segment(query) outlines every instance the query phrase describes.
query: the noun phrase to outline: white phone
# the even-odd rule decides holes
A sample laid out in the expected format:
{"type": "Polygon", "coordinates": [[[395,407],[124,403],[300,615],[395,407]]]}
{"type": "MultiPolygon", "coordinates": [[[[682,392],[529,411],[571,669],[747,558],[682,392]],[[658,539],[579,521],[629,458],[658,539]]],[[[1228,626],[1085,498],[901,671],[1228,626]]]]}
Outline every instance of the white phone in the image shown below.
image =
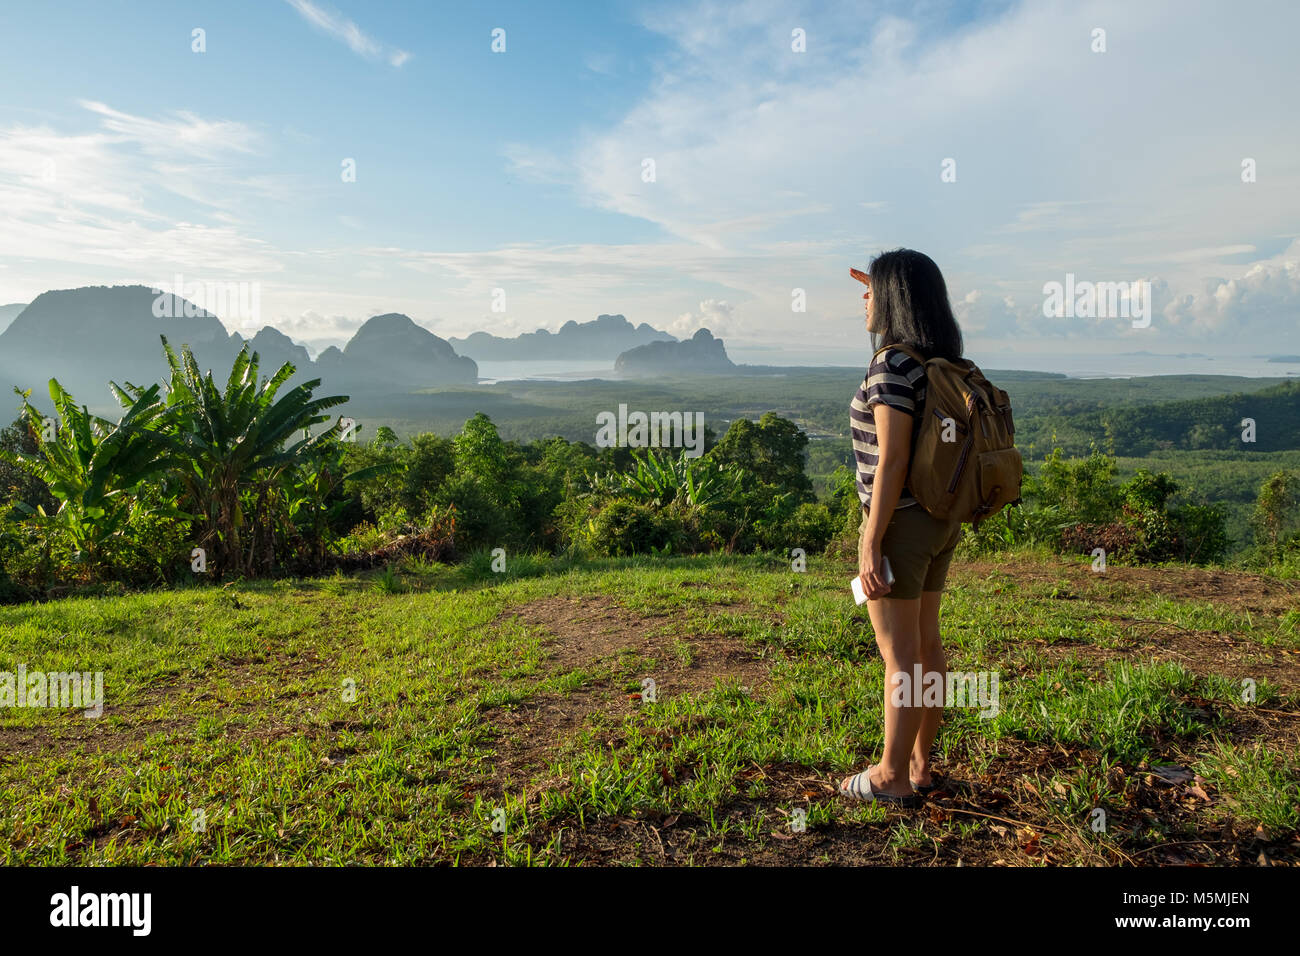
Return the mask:
{"type": "MultiPolygon", "coordinates": [[[[857,605],[863,605],[868,599],[863,589],[860,574],[851,580],[851,586],[855,599],[857,605]]],[[[884,571],[884,576],[886,583],[892,586],[895,580],[887,555],[882,560],[884,571]]]]}

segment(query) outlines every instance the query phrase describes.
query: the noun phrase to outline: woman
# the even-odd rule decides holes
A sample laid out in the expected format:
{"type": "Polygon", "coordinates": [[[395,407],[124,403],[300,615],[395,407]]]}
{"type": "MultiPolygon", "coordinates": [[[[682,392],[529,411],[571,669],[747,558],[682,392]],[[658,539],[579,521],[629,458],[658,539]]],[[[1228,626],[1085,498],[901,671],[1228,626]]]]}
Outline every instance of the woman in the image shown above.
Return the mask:
{"type": "MultiPolygon", "coordinates": [[[[885,664],[885,745],[881,761],[840,782],[840,792],[861,799],[910,805],[935,787],[929,759],[942,717],[942,704],[921,707],[922,688],[913,688],[917,663],[923,675],[947,673],[939,629],[940,601],[952,553],[962,534],[960,519],[942,520],[930,516],[905,488],[912,445],[925,402],[925,366],[899,348],[887,348],[874,359],[849,409],[857,470],[857,488],[864,511],[859,544],[859,571],[876,640],[885,664]],[[887,556],[895,580],[887,584],[882,560],[887,556]],[[902,707],[895,700],[900,682],[904,691],[902,707]]],[[[877,337],[877,347],[907,345],[925,357],[961,358],[963,346],[940,269],[930,258],[914,250],[898,249],[873,258],[867,274],[854,275],[865,283],[867,329],[877,337]]]]}

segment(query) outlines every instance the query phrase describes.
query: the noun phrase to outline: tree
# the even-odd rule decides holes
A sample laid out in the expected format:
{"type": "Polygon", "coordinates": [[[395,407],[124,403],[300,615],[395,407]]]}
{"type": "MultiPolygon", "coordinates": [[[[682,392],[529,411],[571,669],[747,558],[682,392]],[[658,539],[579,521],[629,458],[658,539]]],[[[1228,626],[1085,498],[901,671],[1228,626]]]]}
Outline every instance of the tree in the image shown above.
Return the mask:
{"type": "Polygon", "coordinates": [[[1288,541],[1300,533],[1300,471],[1281,470],[1273,474],[1261,484],[1250,522],[1258,543],[1271,555],[1275,557],[1284,549],[1288,541]]]}
{"type": "Polygon", "coordinates": [[[501,493],[510,480],[512,468],[509,450],[489,417],[480,411],[467,421],[454,441],[456,470],[460,474],[470,476],[488,485],[494,496],[501,497],[501,493]]]}
{"type": "MultiPolygon", "coordinates": [[[[4,505],[19,502],[25,503],[32,507],[43,506],[47,513],[53,513],[57,506],[57,500],[50,493],[47,485],[27,469],[0,458],[0,517],[3,517],[4,505]]],[[[10,425],[0,430],[0,448],[10,452],[36,455],[39,451],[39,432],[31,427],[26,413],[22,413],[10,425]]]]}
{"type": "Polygon", "coordinates": [[[746,419],[734,420],[719,443],[708,453],[709,457],[722,466],[734,465],[751,474],[762,484],[780,493],[792,493],[794,504],[815,500],[811,481],[804,472],[808,436],[794,423],[768,411],[756,423],[746,419]]]}

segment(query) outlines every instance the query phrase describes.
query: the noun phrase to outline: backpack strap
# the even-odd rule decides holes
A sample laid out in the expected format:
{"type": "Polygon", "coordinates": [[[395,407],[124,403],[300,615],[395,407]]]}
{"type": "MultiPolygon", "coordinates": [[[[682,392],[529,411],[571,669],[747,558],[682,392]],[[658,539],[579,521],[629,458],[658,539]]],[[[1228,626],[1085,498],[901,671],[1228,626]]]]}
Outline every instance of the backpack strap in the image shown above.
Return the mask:
{"type": "MultiPolygon", "coordinates": [[[[919,351],[909,346],[897,344],[882,346],[873,353],[872,364],[880,353],[891,348],[898,349],[911,357],[921,365],[924,373],[926,358],[919,351]]],[[[910,456],[914,456],[924,418],[924,409],[918,409],[914,421],[910,441],[910,456]]],[[[910,464],[909,466],[909,475],[905,477],[904,488],[907,488],[906,477],[910,477],[910,464]]],[[[926,383],[928,388],[928,379],[926,383]]]]}
{"type": "Polygon", "coordinates": [[[904,352],[924,366],[926,362],[925,356],[912,347],[900,344],[894,344],[892,345],[886,345],[876,350],[872,357],[873,362],[878,355],[882,352],[889,349],[897,349],[904,352]]]}

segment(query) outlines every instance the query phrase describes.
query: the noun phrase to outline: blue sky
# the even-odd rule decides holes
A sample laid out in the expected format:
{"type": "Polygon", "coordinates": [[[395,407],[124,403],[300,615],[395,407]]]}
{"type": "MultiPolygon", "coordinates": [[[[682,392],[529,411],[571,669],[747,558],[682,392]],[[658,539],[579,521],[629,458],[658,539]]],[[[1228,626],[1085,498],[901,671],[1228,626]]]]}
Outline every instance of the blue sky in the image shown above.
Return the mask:
{"type": "Polygon", "coordinates": [[[1242,355],[1300,351],[1300,137],[1294,57],[1300,10],[1294,3],[1097,2],[1093,3],[428,3],[291,0],[234,2],[56,2],[0,6],[0,302],[23,302],[49,288],[172,280],[257,283],[260,314],[222,317],[233,331],[270,323],[315,350],[344,342],[369,315],[401,310],[443,337],[484,329],[507,335],[615,311],[684,336],[705,324],[736,350],[836,361],[863,348],[861,287],[846,275],[882,248],[917,247],[939,262],[976,358],[1018,352],[1212,351],[1222,343],[1242,355]],[[1149,328],[1135,330],[1127,319],[1044,318],[1042,285],[1071,273],[1086,281],[1149,281],[1156,311],[1149,328]],[[940,181],[944,159],[956,159],[956,182],[940,181]],[[791,311],[792,290],[805,290],[806,312],[791,311]],[[1241,162],[1254,160],[1257,181],[1242,183],[1241,162]],[[492,52],[493,29],[505,30],[505,52],[492,52]],[[346,159],[356,161],[356,182],[340,177],[346,159]],[[193,52],[193,29],[204,30],[205,52],[193,52]],[[806,50],[792,50],[792,30],[804,32],[806,50]],[[654,160],[655,181],[642,181],[645,159],[654,160]],[[505,312],[492,310],[496,289],[505,291],[505,312]]]}

